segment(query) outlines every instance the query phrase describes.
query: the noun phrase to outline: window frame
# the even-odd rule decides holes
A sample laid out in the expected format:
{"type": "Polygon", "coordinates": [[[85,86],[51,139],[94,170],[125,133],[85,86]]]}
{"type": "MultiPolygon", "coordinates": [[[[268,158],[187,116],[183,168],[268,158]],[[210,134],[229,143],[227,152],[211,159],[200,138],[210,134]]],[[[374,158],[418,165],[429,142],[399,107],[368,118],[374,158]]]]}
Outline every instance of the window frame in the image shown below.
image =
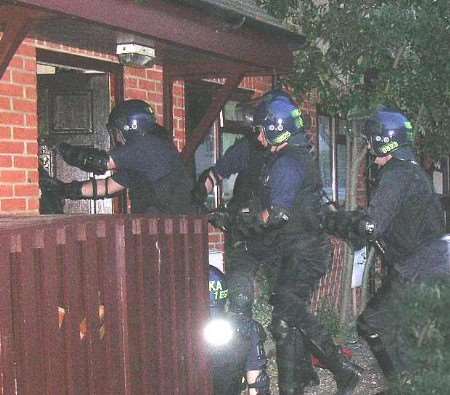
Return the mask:
{"type": "MultiPolygon", "coordinates": [[[[347,136],[343,133],[339,133],[340,127],[340,123],[346,123],[346,120],[338,117],[334,117],[326,113],[318,111],[316,116],[317,134],[317,148],[318,152],[317,159],[320,166],[320,133],[321,117],[326,117],[329,123],[328,128],[330,132],[330,161],[331,167],[330,171],[331,179],[331,188],[332,194],[331,199],[339,205],[343,204],[345,200],[346,193],[345,193],[343,202],[339,200],[339,186],[338,179],[339,175],[338,152],[338,146],[346,147],[347,143],[347,136]]],[[[342,169],[346,172],[346,168],[342,169]]]]}

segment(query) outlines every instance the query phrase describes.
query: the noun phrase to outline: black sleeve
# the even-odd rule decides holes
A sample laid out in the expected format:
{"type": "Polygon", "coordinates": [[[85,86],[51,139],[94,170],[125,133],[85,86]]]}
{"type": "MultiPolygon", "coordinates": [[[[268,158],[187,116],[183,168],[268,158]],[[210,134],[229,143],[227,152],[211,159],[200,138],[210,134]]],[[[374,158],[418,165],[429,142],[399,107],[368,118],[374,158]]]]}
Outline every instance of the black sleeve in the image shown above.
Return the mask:
{"type": "Polygon", "coordinates": [[[223,178],[227,178],[232,175],[240,172],[246,169],[249,159],[249,143],[248,139],[244,138],[239,140],[229,148],[227,150],[223,156],[217,161],[214,167],[217,174],[219,174],[223,178]]]}
{"type": "Polygon", "coordinates": [[[126,170],[120,170],[116,172],[110,177],[114,180],[114,181],[126,188],[129,188],[131,185],[131,178],[129,174],[126,170]]]}
{"type": "MultiPolygon", "coordinates": [[[[147,136],[121,146],[116,147],[109,153],[113,160],[119,173],[125,171],[144,174],[148,181],[154,182],[169,174],[174,154],[167,143],[156,137],[151,137],[147,136]]],[[[117,176],[113,179],[120,183],[118,178],[123,176],[117,176]]]]}
{"type": "Polygon", "coordinates": [[[404,170],[404,166],[397,166],[397,167],[389,169],[385,172],[383,172],[378,185],[370,201],[367,211],[368,216],[373,220],[376,225],[376,228],[374,238],[382,236],[391,225],[392,221],[398,212],[403,200],[404,200],[408,189],[409,179],[409,172],[404,170]]]}

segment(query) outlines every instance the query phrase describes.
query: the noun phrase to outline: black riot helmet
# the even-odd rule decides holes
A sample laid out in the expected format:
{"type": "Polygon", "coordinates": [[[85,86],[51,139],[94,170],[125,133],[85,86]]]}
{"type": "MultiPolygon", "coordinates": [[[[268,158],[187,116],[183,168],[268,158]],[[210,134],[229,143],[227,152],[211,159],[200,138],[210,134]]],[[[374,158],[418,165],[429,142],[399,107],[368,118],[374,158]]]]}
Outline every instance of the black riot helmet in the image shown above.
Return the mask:
{"type": "Polygon", "coordinates": [[[125,143],[134,136],[147,134],[157,127],[156,119],[154,111],[150,105],[144,101],[135,99],[127,100],[114,107],[109,116],[107,127],[109,132],[120,139],[120,134],[123,138],[123,143],[125,143]]]}
{"type": "Polygon", "coordinates": [[[395,110],[384,107],[380,107],[373,116],[368,119],[363,130],[363,132],[370,146],[370,151],[373,156],[382,157],[389,155],[401,160],[414,160],[415,156],[412,148],[414,144],[414,132],[410,121],[401,113],[395,110]]]}
{"type": "Polygon", "coordinates": [[[303,127],[304,125],[300,110],[292,98],[285,92],[278,89],[265,94],[253,113],[253,126],[257,132],[263,131],[267,140],[270,145],[279,145],[289,140],[291,137],[304,131],[303,127]]]}

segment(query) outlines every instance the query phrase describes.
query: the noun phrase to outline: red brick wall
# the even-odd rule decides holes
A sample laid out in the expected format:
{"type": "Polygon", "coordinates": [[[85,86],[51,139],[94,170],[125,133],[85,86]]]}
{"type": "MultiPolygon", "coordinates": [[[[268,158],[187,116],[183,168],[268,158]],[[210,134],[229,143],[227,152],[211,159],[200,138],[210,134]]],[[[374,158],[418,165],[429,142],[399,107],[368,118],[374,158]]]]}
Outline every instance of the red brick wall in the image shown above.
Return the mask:
{"type": "Polygon", "coordinates": [[[39,187],[38,188],[37,129],[36,67],[35,54],[35,48],[29,41],[25,41],[19,48],[8,67],[0,82],[0,214],[12,214],[21,213],[34,214],[38,213],[39,187]]]}

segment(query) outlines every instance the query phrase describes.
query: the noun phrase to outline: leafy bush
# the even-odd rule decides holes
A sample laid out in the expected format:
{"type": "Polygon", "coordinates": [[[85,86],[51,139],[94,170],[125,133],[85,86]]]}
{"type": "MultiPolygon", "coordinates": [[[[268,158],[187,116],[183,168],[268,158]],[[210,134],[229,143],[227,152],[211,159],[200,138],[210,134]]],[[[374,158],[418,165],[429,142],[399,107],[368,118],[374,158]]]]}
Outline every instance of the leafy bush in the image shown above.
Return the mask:
{"type": "Polygon", "coordinates": [[[393,318],[400,322],[399,330],[405,331],[407,338],[407,344],[410,350],[409,356],[414,367],[413,371],[399,377],[393,385],[392,393],[401,395],[420,394],[449,394],[450,381],[450,283],[442,283],[430,285],[421,285],[408,290],[402,304],[397,304],[397,309],[392,310],[393,318]]]}

